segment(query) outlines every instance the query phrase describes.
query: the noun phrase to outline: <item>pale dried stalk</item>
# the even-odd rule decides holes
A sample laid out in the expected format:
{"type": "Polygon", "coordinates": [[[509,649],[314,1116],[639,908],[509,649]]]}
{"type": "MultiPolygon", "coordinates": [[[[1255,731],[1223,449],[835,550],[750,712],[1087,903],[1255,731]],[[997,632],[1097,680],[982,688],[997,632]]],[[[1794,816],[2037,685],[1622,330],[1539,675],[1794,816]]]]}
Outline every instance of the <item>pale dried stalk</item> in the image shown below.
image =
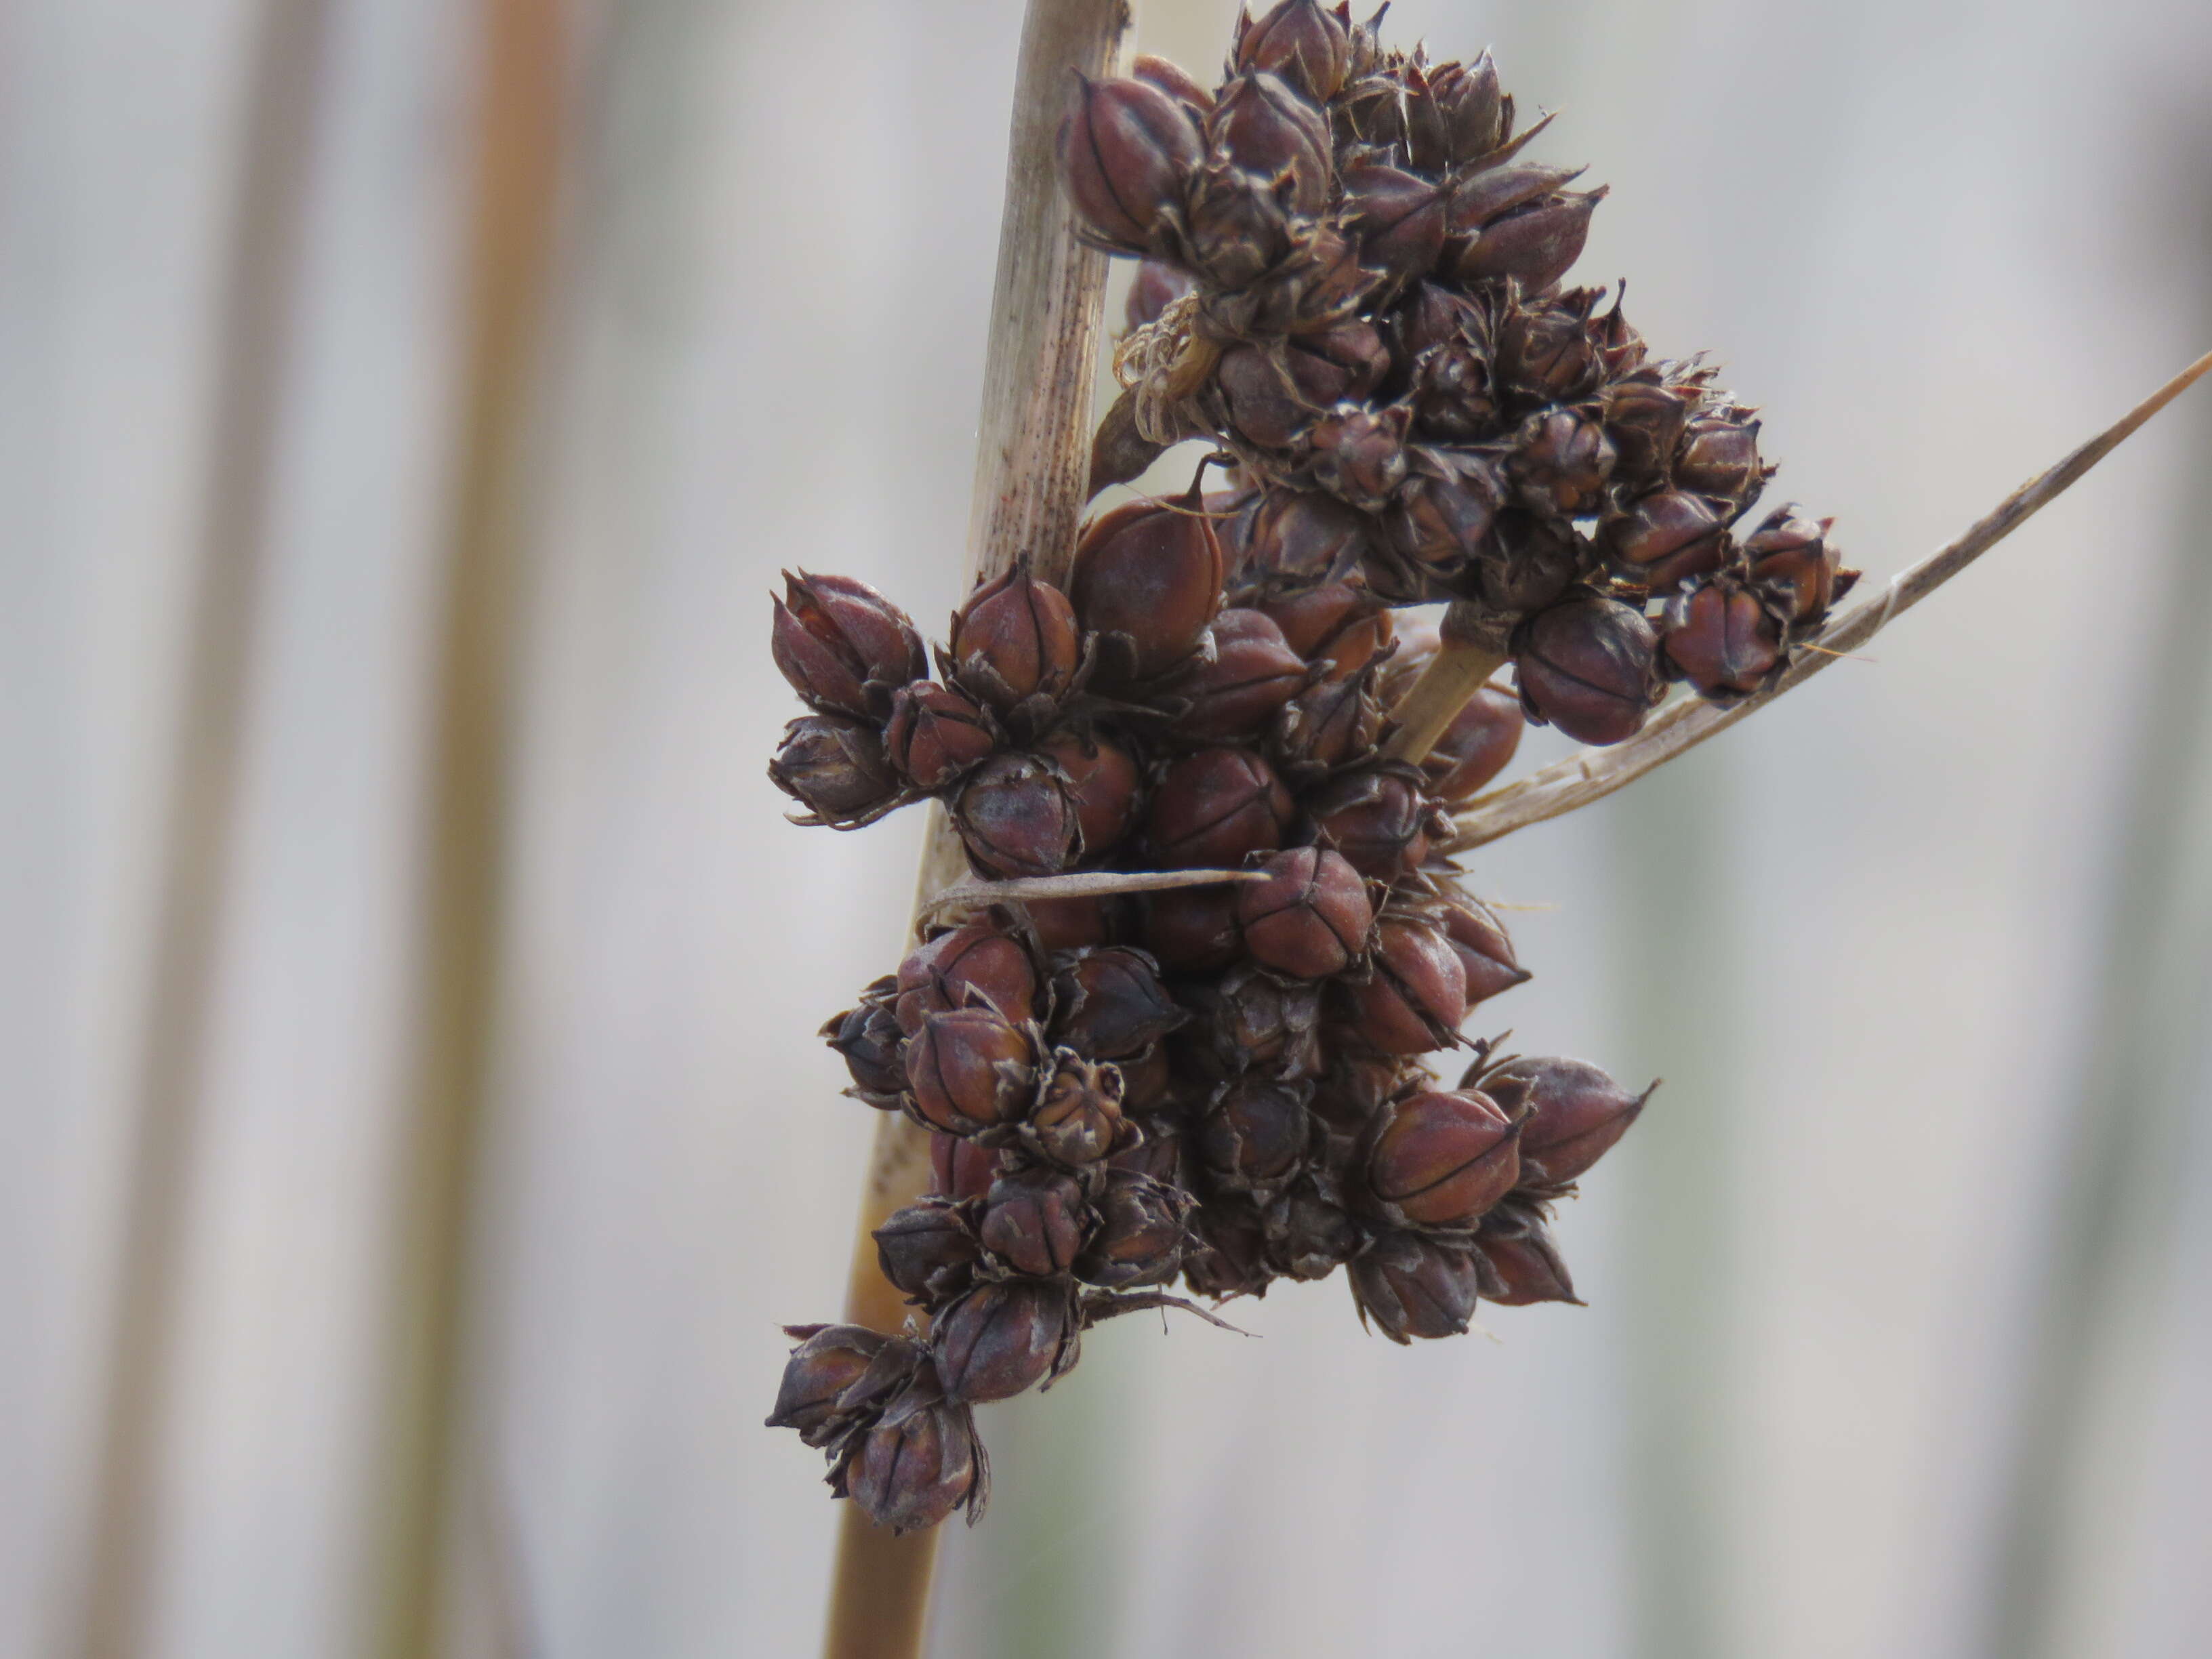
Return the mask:
{"type": "Polygon", "coordinates": [[[1391,712],[1397,728],[1384,750],[1389,758],[1418,763],[1426,757],[1465,706],[1509,658],[1482,627],[1478,611],[1462,601],[1452,604],[1443,620],[1441,647],[1391,712]]]}
{"type": "MultiPolygon", "coordinates": [[[[1127,0],[1030,0],[1016,70],[1005,204],[986,364],[966,574],[971,583],[1003,572],[1027,554],[1042,580],[1060,581],[1071,558],[1088,474],[1090,418],[1107,269],[1104,256],[1078,243],[1054,167],[1054,138],[1074,73],[1101,76],[1119,68],[1132,17],[1127,0]]],[[[937,1528],[896,1539],[849,1504],[844,1505],[824,1652],[827,1659],[904,1659],[921,1651],[937,1528]]],[[[872,1233],[891,1212],[921,1195],[930,1179],[926,1133],[902,1117],[887,1114],[879,1124],[863,1193],[846,1309],[848,1322],[896,1331],[912,1312],[878,1272],[872,1233]]],[[[940,806],[933,805],[917,888],[916,916],[966,874],[959,845],[940,806]]]]}
{"type": "Polygon", "coordinates": [[[1659,712],[1636,738],[1559,763],[1477,799],[1456,818],[1457,831],[1449,850],[1466,850],[1600,799],[1756,711],[1868,641],[1905,611],[1957,574],[2074,483],[2166,405],[2212,369],[2212,352],[2186,368],[2113,424],[2020,487],[1954,542],[1894,577],[1880,595],[1838,618],[1813,641],[1771,690],[1724,709],[1690,697],[1659,712]]]}

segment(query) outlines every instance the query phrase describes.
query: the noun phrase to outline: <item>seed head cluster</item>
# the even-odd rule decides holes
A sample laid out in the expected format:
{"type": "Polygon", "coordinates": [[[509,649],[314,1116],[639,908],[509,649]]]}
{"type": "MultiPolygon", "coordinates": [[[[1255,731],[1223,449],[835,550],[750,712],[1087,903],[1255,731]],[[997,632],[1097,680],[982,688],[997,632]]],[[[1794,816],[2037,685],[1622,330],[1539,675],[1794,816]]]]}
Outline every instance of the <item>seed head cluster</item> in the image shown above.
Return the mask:
{"type": "Polygon", "coordinates": [[[1247,1296],[1345,1268],[1363,1321],[1399,1343],[1464,1333],[1478,1304],[1577,1300],[1548,1226],[1553,1206],[1627,1129],[1646,1099],[1580,1060],[1505,1056],[1460,1034],[1474,1008],[1528,978],[1497,914],[1466,891],[1449,853],[1451,816],[1510,763],[1528,719],[1594,744],[1630,736],[1673,678],[1719,699],[1757,691],[1848,582],[1820,522],[1785,507],[1737,534],[1766,479],[1753,420],[1695,362],[1659,362],[1601,293],[1559,288],[1602,191],[1571,190],[1577,172],[1527,162],[1493,68],[1389,52],[1341,7],[1290,0],[1240,25],[1224,80],[1211,93],[1163,62],[1076,89],[1060,139],[1061,173],[1086,237],[1141,259],[1120,361],[1128,388],[1094,445],[1094,485],[1123,482],[1172,441],[1201,436],[1217,447],[1182,495],[1137,498],[1093,514],[1061,585],[1021,563],[970,593],[933,654],[904,611],[851,578],[793,574],[774,610],[774,659],[811,711],[789,726],[769,772],[812,823],[853,829],[919,799],[937,799],[984,883],[1090,872],[1237,872],[1200,885],[979,903],[928,936],[822,1032],[850,1070],[853,1098],[914,1119],[931,1137],[933,1190],[876,1231],[881,1270],[917,1310],[904,1334],[799,1325],[773,1417],[828,1455],[832,1489],[900,1531],[981,1511],[988,1472],[972,1407],[1050,1383],[1076,1362],[1085,1330],[1121,1312],[1247,1296]],[[1395,610],[1439,599],[1516,665],[1516,695],[1485,686],[1419,761],[1391,757],[1392,709],[1441,647],[1435,628],[1395,610]],[[1470,1052],[1451,1085],[1431,1063],[1457,1047],[1470,1052]]]}

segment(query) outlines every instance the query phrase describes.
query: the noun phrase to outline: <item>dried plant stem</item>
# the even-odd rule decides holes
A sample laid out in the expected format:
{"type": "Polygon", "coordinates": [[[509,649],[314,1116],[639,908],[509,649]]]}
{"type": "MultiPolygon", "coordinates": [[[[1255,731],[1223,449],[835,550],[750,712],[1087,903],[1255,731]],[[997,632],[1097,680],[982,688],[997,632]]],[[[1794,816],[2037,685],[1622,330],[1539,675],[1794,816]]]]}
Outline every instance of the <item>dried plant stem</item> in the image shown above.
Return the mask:
{"type": "MultiPolygon", "coordinates": [[[[1127,0],[1030,0],[1018,59],[1004,210],[986,364],[967,566],[970,581],[1002,573],[1026,554],[1044,580],[1060,580],[1072,553],[1088,474],[1090,422],[1106,271],[1103,256],[1077,243],[1054,169],[1054,137],[1073,74],[1110,74],[1119,64],[1132,17],[1127,0]]],[[[824,1652],[827,1659],[907,1659],[921,1651],[938,1528],[896,1538],[848,1503],[842,1511],[824,1652]]],[[[926,1188],[929,1170],[925,1133],[902,1118],[887,1115],[880,1123],[864,1188],[845,1316],[850,1322],[896,1331],[911,1312],[877,1269],[872,1231],[926,1188]]],[[[965,875],[964,860],[941,807],[933,805],[918,886],[916,915],[965,875]]]]}
{"type": "Polygon", "coordinates": [[[1466,850],[1599,799],[1756,711],[1868,641],[1905,611],[1957,574],[2074,483],[2160,410],[2212,368],[2210,352],[2171,379],[2121,419],[2020,487],[1954,542],[1894,577],[1879,595],[1840,617],[1816,637],[1771,690],[1726,709],[1687,698],[1662,711],[1633,739],[1549,767],[1478,799],[1459,817],[1452,850],[1466,850]]]}
{"type": "Polygon", "coordinates": [[[1445,613],[1441,647],[1391,712],[1398,728],[1384,749],[1389,758],[1417,763],[1425,758],[1467,703],[1509,658],[1491,641],[1469,638],[1476,612],[1462,602],[1455,602],[1445,613]]]}

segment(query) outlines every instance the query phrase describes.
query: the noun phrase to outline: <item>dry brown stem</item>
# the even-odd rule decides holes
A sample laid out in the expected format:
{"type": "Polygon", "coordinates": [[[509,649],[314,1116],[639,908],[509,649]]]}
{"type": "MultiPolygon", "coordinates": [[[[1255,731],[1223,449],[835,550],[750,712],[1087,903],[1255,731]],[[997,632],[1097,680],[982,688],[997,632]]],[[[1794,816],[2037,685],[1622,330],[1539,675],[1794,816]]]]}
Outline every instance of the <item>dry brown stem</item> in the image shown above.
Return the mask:
{"type": "MultiPolygon", "coordinates": [[[[1097,361],[1106,258],[1077,241],[1054,167],[1054,137],[1074,72],[1100,76],[1118,68],[1132,16],[1127,0],[1030,0],[1016,72],[1004,213],[986,365],[966,574],[972,582],[999,574],[1026,553],[1043,580],[1062,580],[1072,554],[1087,479],[1091,393],[1097,361]]],[[[895,1539],[848,1503],[843,1510],[824,1652],[828,1659],[904,1659],[921,1651],[936,1529],[895,1539]]],[[[896,1331],[911,1311],[878,1272],[871,1234],[891,1212],[921,1194],[929,1177],[926,1134],[904,1119],[886,1115],[879,1126],[864,1188],[846,1310],[848,1322],[896,1331]]],[[[941,892],[963,879],[965,860],[940,807],[933,806],[917,891],[917,921],[941,892]]]]}
{"type": "Polygon", "coordinates": [[[1397,728],[1384,750],[1390,759],[1418,763],[1425,758],[1466,704],[1509,658],[1492,641],[1470,637],[1479,625],[1473,608],[1457,601],[1445,612],[1441,647],[1391,712],[1397,728]]]}
{"type": "Polygon", "coordinates": [[[1478,799],[1459,816],[1451,850],[1465,850],[1597,800],[1746,717],[1869,641],[1901,614],[1954,577],[2073,484],[2181,392],[2212,369],[2212,352],[2183,370],[2111,426],[2022,485],[1956,539],[1893,579],[1880,594],[1840,617],[1813,640],[1772,689],[1732,708],[1720,708],[1695,699],[1684,699],[1662,710],[1632,739],[1553,765],[1478,799]]]}

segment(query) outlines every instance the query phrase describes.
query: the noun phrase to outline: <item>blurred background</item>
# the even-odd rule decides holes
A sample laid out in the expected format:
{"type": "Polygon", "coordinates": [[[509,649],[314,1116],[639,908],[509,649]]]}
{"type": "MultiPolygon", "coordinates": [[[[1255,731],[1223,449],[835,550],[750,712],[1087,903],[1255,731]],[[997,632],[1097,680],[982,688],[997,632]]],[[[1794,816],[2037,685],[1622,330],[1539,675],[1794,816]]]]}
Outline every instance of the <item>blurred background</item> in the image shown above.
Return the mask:
{"type": "MultiPolygon", "coordinates": [[[[546,0],[17,0],[0,18],[0,1655],[803,1656],[817,1638],[835,1518],[815,1454],[763,1427],[792,1321],[835,1316],[871,1117],[810,1032],[897,953],[921,815],[846,836],[791,829],[762,769],[793,703],[766,655],[769,587],[784,565],[857,574],[935,623],[956,599],[1020,6],[653,0],[551,9],[546,0]]],[[[1238,1309],[1255,1340],[1138,1318],[1100,1330],[1063,1386],[982,1413],[1000,1485],[984,1525],[947,1540],[932,1650],[951,1656],[1540,1653],[1551,1659],[2203,1655],[2212,1638],[2212,398],[2201,389],[1867,653],[1626,793],[1475,854],[1476,888],[1510,904],[1531,984],[1484,1012],[1526,1051],[1574,1054],[1665,1087],[1561,1226],[1587,1309],[1489,1310],[1490,1334],[1405,1352],[1360,1332],[1340,1279],[1238,1309]]],[[[1631,282],[1629,312],[1661,352],[1711,349],[1765,417],[1776,497],[1835,514],[1848,559],[1886,580],[2212,343],[2212,13],[2189,0],[1398,2],[1393,37],[1452,57],[1491,45],[1521,105],[1564,112],[1541,150],[1613,185],[1577,274],[1631,282]]],[[[1207,68],[1227,41],[1224,0],[1146,0],[1139,44],[1207,68]]]]}

